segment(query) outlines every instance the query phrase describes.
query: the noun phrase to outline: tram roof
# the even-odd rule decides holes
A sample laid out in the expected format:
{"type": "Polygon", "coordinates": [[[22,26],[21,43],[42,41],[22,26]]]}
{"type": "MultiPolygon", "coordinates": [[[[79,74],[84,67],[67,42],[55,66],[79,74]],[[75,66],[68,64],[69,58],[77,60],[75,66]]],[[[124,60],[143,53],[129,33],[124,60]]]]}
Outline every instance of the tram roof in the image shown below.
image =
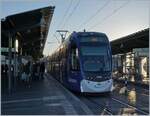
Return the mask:
{"type": "Polygon", "coordinates": [[[10,32],[13,38],[13,41],[17,36],[19,43],[19,47],[23,48],[22,49],[22,54],[25,55],[30,55],[35,58],[41,57],[42,55],[46,40],[48,33],[49,28],[52,18],[55,6],[49,6],[47,7],[46,7],[34,10],[21,13],[8,16],[4,19],[1,19],[1,23],[2,35],[1,34],[2,40],[2,47],[8,47],[8,33],[10,32]]]}
{"type": "Polygon", "coordinates": [[[113,55],[117,54],[126,53],[132,51],[133,48],[149,48],[149,28],[142,30],[132,34],[119,38],[115,40],[111,41],[112,53],[113,55]]]}

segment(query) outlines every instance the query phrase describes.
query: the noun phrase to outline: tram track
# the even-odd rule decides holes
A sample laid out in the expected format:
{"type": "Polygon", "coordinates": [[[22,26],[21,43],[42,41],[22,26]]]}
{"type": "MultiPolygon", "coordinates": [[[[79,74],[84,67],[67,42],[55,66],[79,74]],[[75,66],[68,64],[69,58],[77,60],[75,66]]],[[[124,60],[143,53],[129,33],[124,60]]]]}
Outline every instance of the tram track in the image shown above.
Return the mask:
{"type": "MultiPolygon", "coordinates": [[[[102,104],[98,102],[100,99],[101,101],[101,99],[97,97],[95,98],[96,97],[92,98],[94,97],[84,96],[85,97],[81,99],[86,99],[86,103],[87,101],[90,102],[97,107],[98,112],[100,108],[102,110],[109,115],[117,115],[116,112],[112,111],[112,109],[110,109],[108,104],[102,104]]],[[[147,115],[150,113],[148,112],[147,112],[141,109],[130,104],[126,103],[123,101],[117,98],[113,97],[109,97],[108,99],[105,99],[109,101],[111,100],[121,105],[122,106],[124,106],[132,109],[138,112],[139,114],[143,115],[147,115]]],[[[118,110],[119,112],[119,108],[120,108],[119,106],[118,110]]],[[[79,98],[80,100],[80,97],[79,98]]]]}
{"type": "Polygon", "coordinates": [[[121,88],[123,88],[123,86],[121,87],[116,87],[114,90],[112,95],[114,99],[114,100],[118,101],[116,100],[120,100],[119,102],[123,104],[126,104],[126,106],[135,107],[133,108],[140,112],[142,112],[146,114],[147,113],[148,115],[149,111],[148,109],[149,107],[149,99],[148,101],[149,97],[149,93],[144,93],[146,92],[148,92],[143,90],[143,88],[141,91],[141,87],[139,90],[139,88],[135,88],[128,86],[127,89],[127,93],[120,93],[121,88]],[[121,101],[123,102],[120,102],[121,101]]]}
{"type": "Polygon", "coordinates": [[[113,100],[121,104],[134,109],[135,110],[143,114],[144,115],[148,115],[150,113],[145,111],[144,111],[141,109],[134,106],[130,104],[125,103],[124,101],[118,100],[118,98],[110,98],[113,100]]]}
{"type": "Polygon", "coordinates": [[[99,110],[104,111],[102,112],[106,115],[114,115],[115,113],[110,110],[107,106],[108,105],[96,103],[98,102],[96,101],[95,100],[88,97],[85,98],[84,96],[84,101],[85,99],[87,103],[87,101],[91,103],[90,104],[92,103],[95,107],[96,106],[97,111],[101,111],[99,110]]]}
{"type": "Polygon", "coordinates": [[[133,89],[130,87],[127,88],[127,93],[121,94],[119,94],[119,90],[121,89],[121,87],[115,87],[117,88],[114,90],[112,95],[112,99],[118,102],[120,102],[120,103],[130,107],[144,114],[149,114],[148,110],[149,105],[147,106],[148,103],[144,104],[145,101],[146,103],[145,99],[149,99],[146,97],[149,97],[149,93],[147,96],[146,92],[144,95],[144,92],[143,94],[141,90],[133,88],[133,89]],[[134,104],[135,100],[134,102],[133,100],[133,104],[132,101],[129,100],[129,95],[127,95],[131,92],[132,95],[135,94],[135,96],[139,95],[138,96],[137,99],[136,97],[134,98],[132,99],[136,99],[136,104],[135,102],[134,104]],[[147,109],[143,109],[140,107],[146,107],[147,109]],[[117,90],[116,90],[117,89],[119,89],[117,90]],[[133,94],[132,93],[133,91],[133,94]],[[142,104],[144,105],[141,105],[142,104]]]}
{"type": "Polygon", "coordinates": [[[107,105],[103,105],[98,103],[95,101],[91,99],[87,98],[87,99],[97,105],[97,107],[101,108],[102,109],[107,113],[110,115],[114,115],[114,111],[113,113],[108,107],[107,109],[107,105]]]}
{"type": "MultiPolygon", "coordinates": [[[[110,98],[109,101],[110,99],[118,103],[133,109],[144,115],[148,115],[149,113],[145,111],[143,111],[143,110],[132,105],[126,103],[122,101],[117,99],[118,98],[110,98]]],[[[104,108],[105,110],[106,111],[111,114],[114,115],[115,114],[112,110],[111,112],[111,108],[110,110],[106,104],[106,106],[101,104],[94,100],[88,99],[87,97],[87,99],[91,101],[97,105],[99,105],[99,106],[104,108]]]]}
{"type": "MultiPolygon", "coordinates": [[[[136,86],[131,85],[127,86],[127,91],[134,91],[137,93],[135,94],[143,95],[149,97],[149,89],[147,89],[141,88],[137,86],[136,86]]],[[[114,83],[114,85],[117,85],[113,87],[116,89],[120,89],[124,87],[125,85],[120,83],[118,84],[119,83],[114,83]]]]}
{"type": "MultiPolygon", "coordinates": [[[[141,95],[145,97],[146,96],[146,97],[149,97],[149,94],[148,91],[143,91],[143,93],[141,93],[141,90],[138,89],[134,89],[127,87],[127,92],[133,91],[136,92],[136,94],[141,95]]],[[[121,89],[121,87],[115,87],[115,89],[118,89],[118,90],[121,89]]],[[[122,87],[123,88],[123,87],[122,87]]]]}

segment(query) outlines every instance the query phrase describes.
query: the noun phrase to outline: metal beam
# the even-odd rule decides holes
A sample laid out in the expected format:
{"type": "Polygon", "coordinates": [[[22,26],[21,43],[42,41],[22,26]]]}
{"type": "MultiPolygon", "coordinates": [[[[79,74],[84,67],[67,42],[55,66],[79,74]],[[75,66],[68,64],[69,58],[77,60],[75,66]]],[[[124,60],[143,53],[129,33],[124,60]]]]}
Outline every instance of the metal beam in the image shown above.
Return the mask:
{"type": "Polygon", "coordinates": [[[7,34],[9,31],[13,34],[19,32],[24,31],[37,27],[41,25],[41,23],[39,22],[37,23],[36,23],[32,25],[24,25],[23,27],[19,26],[21,27],[16,27],[15,29],[3,30],[2,31],[2,32],[7,34]]]}

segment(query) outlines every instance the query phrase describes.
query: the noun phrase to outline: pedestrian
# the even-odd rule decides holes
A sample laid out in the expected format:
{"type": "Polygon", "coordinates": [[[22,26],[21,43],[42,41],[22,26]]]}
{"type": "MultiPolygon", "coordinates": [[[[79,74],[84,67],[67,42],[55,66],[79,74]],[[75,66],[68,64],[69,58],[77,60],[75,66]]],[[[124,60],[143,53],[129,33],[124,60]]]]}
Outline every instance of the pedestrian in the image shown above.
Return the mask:
{"type": "Polygon", "coordinates": [[[4,77],[5,77],[5,65],[3,63],[1,66],[1,76],[4,77]]]}
{"type": "Polygon", "coordinates": [[[4,86],[6,85],[6,81],[5,72],[5,67],[3,63],[1,66],[1,83],[2,91],[5,87],[4,86]]]}
{"type": "Polygon", "coordinates": [[[31,60],[29,68],[30,74],[30,84],[32,82],[33,72],[33,62],[31,60]]]}
{"type": "Polygon", "coordinates": [[[128,82],[127,77],[125,77],[125,94],[127,94],[127,86],[128,82]]]}
{"type": "Polygon", "coordinates": [[[19,66],[19,79],[18,79],[21,83],[22,79],[23,67],[23,63],[20,63],[19,66]]]}
{"type": "Polygon", "coordinates": [[[32,79],[31,75],[32,73],[32,65],[30,61],[26,64],[26,71],[27,77],[26,81],[29,88],[30,88],[32,79]]]}
{"type": "MultiPolygon", "coordinates": [[[[5,74],[4,72],[6,83],[9,83],[8,82],[8,66],[9,65],[5,64],[5,70],[4,68],[5,72],[4,70],[5,74]]],[[[7,85],[8,84],[6,84],[6,85],[7,85]]]]}
{"type": "Polygon", "coordinates": [[[26,87],[27,85],[30,89],[30,83],[31,85],[30,81],[31,82],[30,76],[31,78],[30,67],[30,62],[28,62],[28,63],[23,65],[23,72],[21,78],[25,85],[26,87]]]}
{"type": "Polygon", "coordinates": [[[21,79],[22,83],[26,85],[27,76],[26,72],[26,68],[25,64],[22,63],[21,66],[21,71],[22,75],[21,73],[21,79]]]}
{"type": "Polygon", "coordinates": [[[40,81],[42,79],[43,81],[44,78],[45,66],[44,62],[41,62],[40,67],[40,81]]]}
{"type": "Polygon", "coordinates": [[[33,80],[35,80],[36,76],[35,77],[36,69],[36,65],[37,64],[33,63],[33,68],[32,72],[33,70],[32,77],[33,75],[33,80]]]}
{"type": "Polygon", "coordinates": [[[41,63],[37,62],[37,66],[36,73],[37,79],[40,80],[40,64],[41,63]]]}

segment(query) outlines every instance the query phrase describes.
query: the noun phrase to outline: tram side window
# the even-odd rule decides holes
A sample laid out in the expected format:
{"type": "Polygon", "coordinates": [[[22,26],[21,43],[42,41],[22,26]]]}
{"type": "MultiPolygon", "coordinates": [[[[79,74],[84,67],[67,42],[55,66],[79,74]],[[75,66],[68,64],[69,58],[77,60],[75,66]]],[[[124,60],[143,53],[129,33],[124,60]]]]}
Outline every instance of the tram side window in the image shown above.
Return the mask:
{"type": "Polygon", "coordinates": [[[79,70],[80,68],[79,62],[78,49],[75,47],[74,46],[71,50],[71,69],[74,70],[79,70]]]}

